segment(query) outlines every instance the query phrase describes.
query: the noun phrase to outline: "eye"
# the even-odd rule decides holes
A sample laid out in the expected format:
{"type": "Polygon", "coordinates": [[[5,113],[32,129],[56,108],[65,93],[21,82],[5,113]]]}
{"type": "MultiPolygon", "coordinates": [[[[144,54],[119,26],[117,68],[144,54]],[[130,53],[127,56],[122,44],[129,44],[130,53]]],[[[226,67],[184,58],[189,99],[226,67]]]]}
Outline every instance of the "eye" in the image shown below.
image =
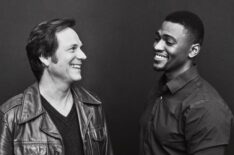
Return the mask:
{"type": "Polygon", "coordinates": [[[168,46],[172,46],[177,42],[171,38],[165,38],[165,42],[168,46]]]}
{"type": "Polygon", "coordinates": [[[73,53],[73,51],[74,53],[77,48],[77,46],[72,46],[72,47],[68,49],[68,51],[73,53]]]}
{"type": "Polygon", "coordinates": [[[169,41],[166,41],[166,43],[169,47],[170,46],[174,45],[174,43],[169,41]]]}
{"type": "Polygon", "coordinates": [[[75,50],[76,48],[77,47],[72,47],[71,50],[75,50]]]}

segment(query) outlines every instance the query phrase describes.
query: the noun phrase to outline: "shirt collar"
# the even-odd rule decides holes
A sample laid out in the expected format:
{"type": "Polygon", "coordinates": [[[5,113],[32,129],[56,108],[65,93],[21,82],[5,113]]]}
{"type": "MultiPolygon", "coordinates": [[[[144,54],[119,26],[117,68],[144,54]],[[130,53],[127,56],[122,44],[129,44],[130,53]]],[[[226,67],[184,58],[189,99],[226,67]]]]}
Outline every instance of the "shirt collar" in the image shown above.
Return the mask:
{"type": "MultiPolygon", "coordinates": [[[[42,107],[38,83],[34,83],[33,85],[29,87],[24,91],[23,98],[22,102],[23,106],[21,110],[21,115],[19,123],[23,123],[37,117],[43,113],[44,113],[44,109],[42,107]]],[[[100,105],[101,103],[101,101],[95,96],[85,89],[81,87],[82,88],[75,87],[73,84],[71,88],[74,91],[75,95],[75,99],[84,103],[89,104],[93,104],[100,105]]]]}
{"type": "Polygon", "coordinates": [[[97,104],[97,105],[101,104],[101,102],[99,98],[94,94],[87,90],[82,87],[77,87],[73,85],[72,88],[73,92],[75,93],[75,97],[77,97],[77,99],[84,103],[93,104],[97,104]]]}
{"type": "Polygon", "coordinates": [[[166,83],[167,88],[169,89],[172,94],[173,94],[182,88],[188,83],[192,80],[199,76],[197,69],[197,68],[195,65],[193,66],[189,69],[180,75],[175,78],[171,80],[166,83]]]}

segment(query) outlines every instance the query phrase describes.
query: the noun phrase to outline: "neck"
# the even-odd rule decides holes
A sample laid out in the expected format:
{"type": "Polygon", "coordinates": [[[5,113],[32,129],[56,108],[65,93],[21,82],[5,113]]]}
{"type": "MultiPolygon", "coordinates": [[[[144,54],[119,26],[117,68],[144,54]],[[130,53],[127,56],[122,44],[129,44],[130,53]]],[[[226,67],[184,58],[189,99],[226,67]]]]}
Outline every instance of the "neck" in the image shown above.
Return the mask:
{"type": "Polygon", "coordinates": [[[41,94],[49,103],[51,105],[60,113],[65,116],[67,116],[71,109],[73,104],[73,98],[70,87],[71,83],[68,82],[61,79],[57,77],[52,76],[46,71],[48,70],[44,70],[44,72],[39,83],[39,89],[41,94]]]}
{"type": "Polygon", "coordinates": [[[170,71],[166,71],[165,73],[168,81],[169,81],[175,78],[191,68],[193,64],[191,63],[193,62],[188,61],[190,62],[188,62],[181,67],[179,67],[176,69],[174,69],[170,71]]]}
{"type": "Polygon", "coordinates": [[[62,101],[69,99],[71,97],[72,97],[70,88],[70,84],[68,84],[64,82],[59,81],[50,77],[51,76],[42,76],[42,77],[39,83],[39,88],[41,95],[47,99],[48,100],[57,104],[61,104],[65,103],[62,101]]]}

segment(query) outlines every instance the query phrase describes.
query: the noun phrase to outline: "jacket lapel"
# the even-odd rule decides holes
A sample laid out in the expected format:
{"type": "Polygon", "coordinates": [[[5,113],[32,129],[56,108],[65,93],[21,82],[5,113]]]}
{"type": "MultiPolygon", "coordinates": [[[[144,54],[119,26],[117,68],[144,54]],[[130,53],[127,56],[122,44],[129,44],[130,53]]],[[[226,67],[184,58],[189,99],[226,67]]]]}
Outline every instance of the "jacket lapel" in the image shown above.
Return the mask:
{"type": "Polygon", "coordinates": [[[23,105],[21,110],[20,113],[19,124],[22,124],[35,118],[41,115],[44,111],[41,104],[40,93],[39,94],[38,84],[36,83],[26,89],[24,92],[23,96],[22,105],[23,105]]]}
{"type": "Polygon", "coordinates": [[[40,124],[40,129],[45,133],[53,137],[61,139],[61,136],[58,131],[55,125],[49,116],[43,108],[41,103],[41,99],[38,86],[38,83],[34,83],[34,84],[25,90],[24,92],[22,104],[23,104],[23,107],[20,112],[21,113],[19,121],[19,124],[22,124],[27,122],[41,115],[42,118],[40,124]]]}
{"type": "Polygon", "coordinates": [[[43,132],[51,136],[62,140],[62,138],[58,130],[55,125],[52,121],[52,119],[48,116],[50,115],[47,114],[43,115],[43,118],[41,122],[41,126],[40,127],[43,132]]]}
{"type": "Polygon", "coordinates": [[[92,121],[94,114],[92,106],[88,106],[91,105],[95,105],[97,106],[101,104],[101,101],[95,97],[89,92],[83,88],[72,87],[72,89],[74,93],[74,99],[75,101],[78,118],[81,132],[81,135],[84,141],[85,141],[85,136],[88,130],[88,128],[93,126],[92,121]]]}
{"type": "MultiPolygon", "coordinates": [[[[60,134],[59,134],[58,130],[53,122],[42,106],[41,101],[38,85],[38,83],[35,83],[27,89],[26,89],[24,93],[24,97],[22,102],[23,106],[20,112],[19,124],[22,124],[42,115],[41,123],[40,127],[43,132],[53,137],[57,138],[62,139],[60,134]]],[[[74,99],[76,106],[77,113],[81,132],[82,139],[85,140],[85,136],[87,132],[88,128],[93,126],[92,121],[94,113],[91,105],[97,106],[101,104],[101,102],[99,99],[83,88],[80,88],[72,86],[72,89],[74,93],[74,99]]]]}

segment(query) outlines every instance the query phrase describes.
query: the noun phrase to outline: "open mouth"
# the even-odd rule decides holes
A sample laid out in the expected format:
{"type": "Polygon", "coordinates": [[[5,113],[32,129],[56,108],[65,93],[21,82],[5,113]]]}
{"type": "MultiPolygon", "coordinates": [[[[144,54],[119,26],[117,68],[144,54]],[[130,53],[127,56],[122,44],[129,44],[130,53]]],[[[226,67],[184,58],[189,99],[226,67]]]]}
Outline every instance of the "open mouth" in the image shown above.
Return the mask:
{"type": "Polygon", "coordinates": [[[166,54],[158,53],[155,54],[155,59],[167,59],[168,57],[166,54]]]}
{"type": "Polygon", "coordinates": [[[81,64],[71,64],[71,67],[75,69],[80,69],[81,68],[81,64]]]}

